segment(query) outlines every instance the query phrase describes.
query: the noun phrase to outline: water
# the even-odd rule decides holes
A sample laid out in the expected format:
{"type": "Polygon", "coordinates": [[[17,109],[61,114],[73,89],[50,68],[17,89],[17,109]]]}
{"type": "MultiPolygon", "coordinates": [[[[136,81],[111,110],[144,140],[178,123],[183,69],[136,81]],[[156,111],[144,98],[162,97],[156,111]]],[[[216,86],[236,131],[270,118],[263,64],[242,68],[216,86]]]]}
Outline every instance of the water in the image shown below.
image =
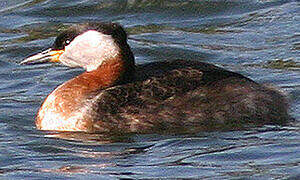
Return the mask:
{"type": "Polygon", "coordinates": [[[44,179],[48,178],[63,179],[67,178],[86,179],[118,179],[122,178],[135,179],[183,178],[222,179],[242,178],[257,179],[296,179],[300,177],[300,67],[299,63],[300,51],[300,3],[296,1],[270,0],[252,0],[176,1],[143,0],[113,1],[100,1],[86,0],[64,1],[34,0],[1,0],[0,5],[0,155],[0,177],[6,179],[44,179]],[[55,87],[83,71],[79,69],[74,69],[51,64],[24,66],[17,65],[23,58],[50,46],[58,32],[73,24],[86,21],[113,21],[122,24],[130,34],[129,42],[139,64],[167,59],[193,59],[212,63],[243,74],[261,83],[269,83],[279,87],[289,94],[291,102],[290,113],[296,120],[285,126],[267,126],[246,131],[218,132],[202,132],[192,135],[132,135],[124,137],[108,137],[104,135],[71,134],[36,131],[34,123],[34,117],[42,101],[55,87]]]}

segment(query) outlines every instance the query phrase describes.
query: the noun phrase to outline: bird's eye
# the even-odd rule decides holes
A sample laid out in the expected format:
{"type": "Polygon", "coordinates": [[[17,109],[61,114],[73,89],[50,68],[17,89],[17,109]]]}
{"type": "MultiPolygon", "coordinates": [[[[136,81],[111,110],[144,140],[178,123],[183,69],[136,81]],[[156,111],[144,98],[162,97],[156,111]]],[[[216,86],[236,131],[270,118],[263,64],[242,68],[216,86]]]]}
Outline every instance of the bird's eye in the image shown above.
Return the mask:
{"type": "Polygon", "coordinates": [[[70,40],[66,40],[65,42],[65,46],[70,44],[71,41],[70,40]]]}

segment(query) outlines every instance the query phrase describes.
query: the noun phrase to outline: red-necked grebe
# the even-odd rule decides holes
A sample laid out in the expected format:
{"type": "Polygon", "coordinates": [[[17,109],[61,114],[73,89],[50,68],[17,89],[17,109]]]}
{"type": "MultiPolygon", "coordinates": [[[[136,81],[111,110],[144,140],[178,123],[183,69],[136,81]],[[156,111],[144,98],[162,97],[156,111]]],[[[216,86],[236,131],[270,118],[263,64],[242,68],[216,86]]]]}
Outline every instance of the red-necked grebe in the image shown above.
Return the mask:
{"type": "Polygon", "coordinates": [[[70,67],[82,67],[87,71],[59,86],[46,98],[39,111],[36,118],[36,125],[38,129],[45,130],[95,132],[140,133],[177,131],[191,132],[195,131],[245,127],[249,125],[278,124],[285,122],[289,117],[285,98],[277,91],[259,84],[240,74],[223,69],[207,63],[184,60],[169,61],[163,59],[159,62],[135,66],[133,54],[127,42],[127,34],[120,25],[113,23],[87,23],[73,26],[58,36],[52,48],[25,59],[21,64],[30,64],[48,62],[59,62],[70,67]]]}

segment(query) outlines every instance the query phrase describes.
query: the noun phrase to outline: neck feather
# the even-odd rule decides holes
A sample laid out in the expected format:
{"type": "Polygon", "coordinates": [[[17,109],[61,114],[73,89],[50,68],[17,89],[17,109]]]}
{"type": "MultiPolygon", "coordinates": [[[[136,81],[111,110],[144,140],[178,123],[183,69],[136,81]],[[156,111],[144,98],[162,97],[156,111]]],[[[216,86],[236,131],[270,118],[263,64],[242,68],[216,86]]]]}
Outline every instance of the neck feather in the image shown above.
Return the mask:
{"type": "Polygon", "coordinates": [[[66,83],[66,86],[74,86],[73,88],[75,89],[82,88],[83,93],[88,93],[99,90],[104,89],[108,87],[122,83],[127,77],[125,76],[133,76],[133,74],[127,72],[131,72],[129,65],[120,57],[122,56],[119,56],[112,60],[105,61],[96,69],[92,71],[88,71],[78,76],[66,83]]]}
{"type": "Polygon", "coordinates": [[[53,114],[59,115],[59,117],[63,119],[67,119],[80,109],[86,101],[89,98],[96,94],[101,90],[118,84],[124,83],[130,79],[134,76],[134,66],[132,67],[130,63],[127,63],[131,61],[125,61],[119,56],[118,58],[108,61],[104,63],[95,70],[89,72],[85,72],[82,74],[68,81],[61,85],[57,88],[47,97],[39,111],[36,123],[38,128],[42,128],[41,124],[43,119],[49,116],[47,113],[51,112],[53,116],[53,114]]]}

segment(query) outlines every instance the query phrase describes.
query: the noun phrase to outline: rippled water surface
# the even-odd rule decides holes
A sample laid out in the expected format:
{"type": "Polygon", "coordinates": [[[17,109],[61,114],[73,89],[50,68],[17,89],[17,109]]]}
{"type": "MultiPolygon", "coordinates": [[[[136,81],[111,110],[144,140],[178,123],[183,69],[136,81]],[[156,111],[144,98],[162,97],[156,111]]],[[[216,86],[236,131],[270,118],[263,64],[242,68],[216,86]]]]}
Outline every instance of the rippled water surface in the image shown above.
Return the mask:
{"type": "Polygon", "coordinates": [[[40,0],[0,0],[0,153],[0,177],[7,179],[39,179],[48,178],[63,179],[67,178],[90,179],[100,178],[105,179],[122,178],[137,179],[182,178],[225,179],[238,178],[261,179],[300,179],[300,64],[300,5],[299,1],[279,0],[249,0],[175,1],[143,0],[113,1],[79,0],[70,1],[40,0]],[[212,63],[243,74],[261,83],[269,83],[279,87],[288,93],[291,101],[290,113],[296,120],[285,126],[267,126],[246,131],[216,132],[202,132],[192,135],[131,135],[124,137],[106,137],[102,135],[72,134],[37,131],[34,124],[34,117],[42,101],[55,87],[74,76],[80,74],[82,70],[51,64],[31,66],[22,66],[18,64],[24,57],[50,46],[57,34],[72,24],[87,21],[113,21],[122,24],[129,34],[129,42],[139,64],[168,59],[192,59],[212,63]]]}

